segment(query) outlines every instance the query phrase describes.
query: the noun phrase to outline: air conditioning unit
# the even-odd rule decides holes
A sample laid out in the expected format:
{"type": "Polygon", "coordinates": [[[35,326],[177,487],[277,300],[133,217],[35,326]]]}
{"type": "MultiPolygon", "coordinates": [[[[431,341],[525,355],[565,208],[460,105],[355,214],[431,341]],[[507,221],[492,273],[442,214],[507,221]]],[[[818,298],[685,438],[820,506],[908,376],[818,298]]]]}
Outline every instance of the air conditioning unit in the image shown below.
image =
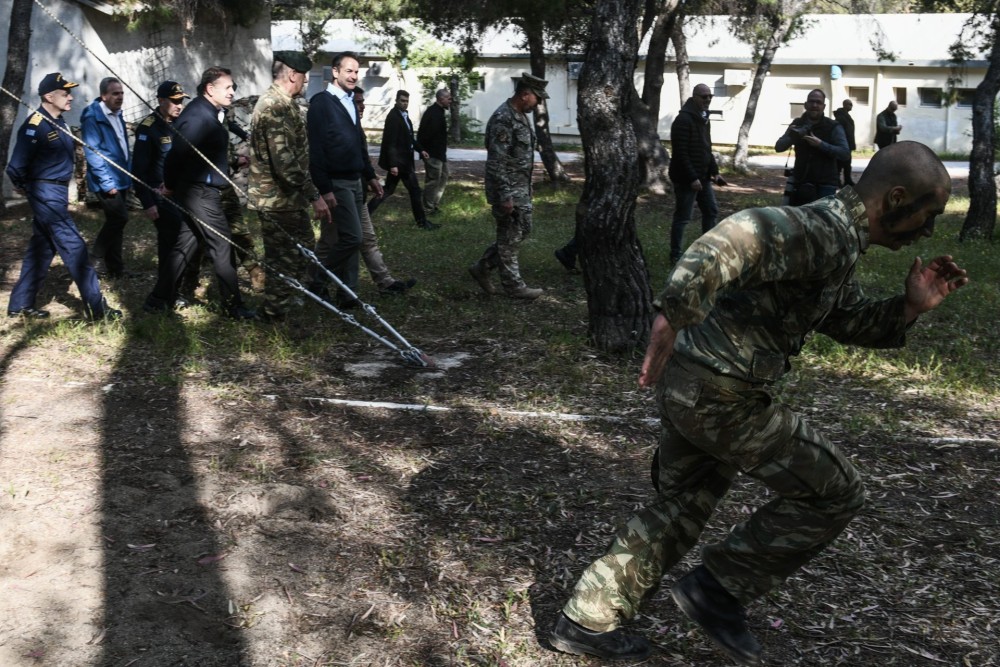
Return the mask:
{"type": "Polygon", "coordinates": [[[567,75],[569,80],[578,80],[582,71],[584,63],[582,62],[568,62],[567,65],[567,75]]]}
{"type": "Polygon", "coordinates": [[[751,70],[737,69],[724,69],[723,82],[725,86],[733,86],[744,87],[750,84],[751,76],[751,70]]]}

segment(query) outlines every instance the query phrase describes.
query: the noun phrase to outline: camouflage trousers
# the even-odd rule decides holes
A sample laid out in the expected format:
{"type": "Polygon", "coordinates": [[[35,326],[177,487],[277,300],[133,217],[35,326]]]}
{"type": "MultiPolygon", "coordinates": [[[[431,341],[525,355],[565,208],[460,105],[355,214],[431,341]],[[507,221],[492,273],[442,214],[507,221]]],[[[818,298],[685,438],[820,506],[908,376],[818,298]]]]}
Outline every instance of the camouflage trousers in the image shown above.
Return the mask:
{"type": "Polygon", "coordinates": [[[519,272],[518,250],[522,241],[529,236],[532,228],[532,205],[530,204],[516,205],[510,213],[505,213],[499,205],[493,205],[492,213],[496,223],[496,241],[487,248],[480,261],[489,270],[498,269],[502,285],[506,291],[513,290],[526,286],[519,272]]]}
{"type": "Polygon", "coordinates": [[[657,464],[653,471],[658,488],[657,498],[618,530],[606,554],[585,570],[563,612],[577,623],[596,631],[609,631],[635,616],[643,599],[657,590],[662,576],[695,545],[703,528],[739,471],[761,482],[772,491],[771,500],[754,511],[749,520],[735,527],[724,541],[703,547],[702,563],[728,592],[745,604],[779,584],[829,545],[864,505],[864,489],[858,473],[833,444],[786,407],[775,403],[766,389],[748,386],[735,389],[712,379],[708,370],[675,354],[658,388],[662,425],[657,464]]]}
{"type": "Polygon", "coordinates": [[[241,266],[247,270],[254,268],[258,263],[254,255],[254,242],[244,216],[244,211],[237,192],[231,185],[221,189],[221,197],[224,214],[229,224],[233,246],[233,260],[236,267],[241,266]]]}
{"type": "MultiPolygon", "coordinates": [[[[292,239],[299,242],[303,247],[311,248],[315,242],[315,234],[307,210],[282,211],[271,211],[262,209],[258,211],[264,248],[264,255],[267,266],[290,278],[294,278],[304,283],[308,272],[307,260],[301,255],[292,239]]],[[[285,314],[296,291],[283,280],[275,276],[269,277],[265,284],[264,301],[264,312],[273,316],[279,316],[285,314]]]]}

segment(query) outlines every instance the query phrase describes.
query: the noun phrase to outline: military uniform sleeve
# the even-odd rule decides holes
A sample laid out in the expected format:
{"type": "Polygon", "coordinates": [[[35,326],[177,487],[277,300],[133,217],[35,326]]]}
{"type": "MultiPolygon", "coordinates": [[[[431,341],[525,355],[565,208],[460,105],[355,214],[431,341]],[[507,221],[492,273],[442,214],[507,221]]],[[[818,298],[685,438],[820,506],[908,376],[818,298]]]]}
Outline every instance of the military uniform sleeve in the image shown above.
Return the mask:
{"type": "Polygon", "coordinates": [[[900,295],[886,299],[874,300],[866,297],[860,287],[854,280],[843,287],[836,306],[828,315],[817,330],[841,343],[873,348],[897,348],[905,345],[905,333],[912,324],[905,321],[904,310],[904,297],[900,295]]]}
{"type": "Polygon", "coordinates": [[[39,129],[39,124],[32,125],[29,120],[34,118],[34,115],[18,129],[15,146],[5,171],[16,188],[23,189],[27,184],[29,174],[28,169],[38,150],[39,135],[43,133],[39,129]]]}
{"type": "MultiPolygon", "coordinates": [[[[271,163],[271,172],[283,191],[290,193],[301,193],[311,200],[318,198],[318,192],[310,177],[308,166],[308,152],[303,153],[304,144],[296,144],[296,133],[301,133],[302,128],[283,119],[278,109],[275,105],[260,116],[259,124],[254,127],[255,137],[260,136],[265,138],[271,163]]],[[[297,109],[285,109],[287,114],[295,114],[296,121],[299,113],[297,109]]]]}
{"type": "MultiPolygon", "coordinates": [[[[160,149],[159,143],[151,133],[149,125],[141,124],[136,128],[133,152],[133,172],[137,179],[154,187],[161,184],[152,182],[155,178],[152,167],[155,163],[156,154],[160,149]]],[[[137,182],[136,193],[144,210],[156,204],[152,191],[137,182]]]]}
{"type": "Polygon", "coordinates": [[[807,280],[818,280],[843,268],[843,240],[834,224],[812,224],[807,232],[804,222],[805,212],[790,208],[749,209],[731,216],[694,242],[682,256],[669,276],[666,287],[656,302],[675,330],[700,323],[710,313],[719,292],[753,287],[768,282],[807,280]]]}
{"type": "Polygon", "coordinates": [[[514,168],[514,161],[512,154],[514,139],[513,127],[508,117],[494,119],[495,122],[488,124],[486,138],[487,156],[486,167],[487,175],[496,186],[497,201],[501,202],[513,199],[513,193],[514,187],[511,181],[511,175],[514,168]]]}
{"type": "Polygon", "coordinates": [[[87,168],[98,182],[101,192],[108,192],[117,187],[111,165],[100,155],[86,146],[98,146],[101,142],[101,133],[92,107],[87,107],[81,115],[81,138],[85,145],[84,152],[87,163],[87,168]]]}

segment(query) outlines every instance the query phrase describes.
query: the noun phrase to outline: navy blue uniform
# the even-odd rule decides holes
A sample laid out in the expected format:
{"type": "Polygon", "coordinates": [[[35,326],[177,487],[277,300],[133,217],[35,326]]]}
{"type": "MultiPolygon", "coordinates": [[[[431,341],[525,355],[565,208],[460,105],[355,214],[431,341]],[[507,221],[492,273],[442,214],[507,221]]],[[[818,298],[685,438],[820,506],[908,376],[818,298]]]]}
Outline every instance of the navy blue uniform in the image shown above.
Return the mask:
{"type": "Polygon", "coordinates": [[[54,255],[58,253],[78,288],[89,315],[96,318],[104,317],[106,306],[100,290],[96,273],[88,260],[87,246],[70,215],[68,207],[68,183],[73,176],[74,156],[74,143],[62,118],[55,119],[41,107],[26,120],[18,130],[15,147],[6,171],[13,185],[25,191],[34,215],[32,235],[25,254],[19,279],[13,289],[8,307],[8,313],[14,313],[35,307],[35,301],[46,277],[54,255]]]}

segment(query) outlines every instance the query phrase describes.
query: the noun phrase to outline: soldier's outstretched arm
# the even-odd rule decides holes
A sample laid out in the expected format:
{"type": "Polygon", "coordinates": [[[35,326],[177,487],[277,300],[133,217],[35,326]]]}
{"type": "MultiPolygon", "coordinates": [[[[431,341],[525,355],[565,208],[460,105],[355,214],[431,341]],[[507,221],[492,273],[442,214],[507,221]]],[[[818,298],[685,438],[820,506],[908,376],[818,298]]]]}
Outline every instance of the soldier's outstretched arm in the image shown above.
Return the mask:
{"type": "Polygon", "coordinates": [[[649,341],[641,369],[638,381],[640,387],[648,388],[656,385],[663,373],[667,363],[672,356],[676,337],[676,333],[663,313],[659,313],[654,320],[649,337],[649,341]]]}

